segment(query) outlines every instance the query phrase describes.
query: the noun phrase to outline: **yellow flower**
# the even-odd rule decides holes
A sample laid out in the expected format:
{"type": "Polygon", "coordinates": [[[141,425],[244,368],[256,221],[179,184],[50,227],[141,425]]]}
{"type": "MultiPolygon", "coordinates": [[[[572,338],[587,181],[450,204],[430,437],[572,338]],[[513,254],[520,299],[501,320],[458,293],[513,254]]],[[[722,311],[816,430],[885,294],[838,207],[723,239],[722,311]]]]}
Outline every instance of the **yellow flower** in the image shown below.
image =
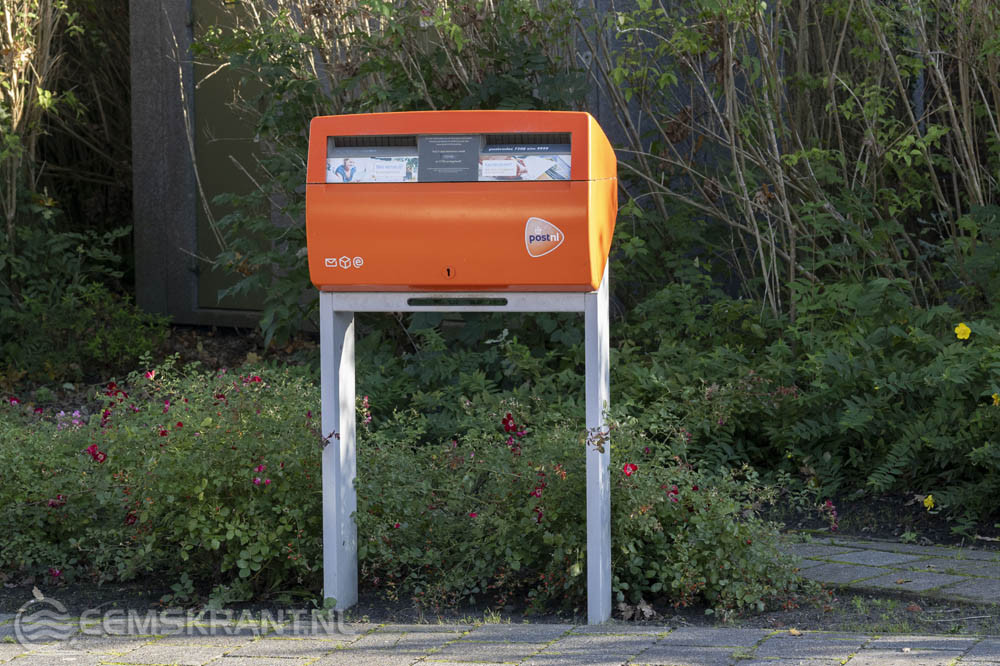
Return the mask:
{"type": "Polygon", "coordinates": [[[954,330],[958,339],[963,340],[968,339],[971,333],[971,329],[964,323],[960,323],[954,330]]]}
{"type": "Polygon", "coordinates": [[[935,505],[933,497],[934,496],[929,494],[924,498],[923,503],[927,510],[933,509],[935,505]]]}
{"type": "Polygon", "coordinates": [[[993,406],[1000,406],[1000,394],[995,393],[991,396],[993,400],[993,406]]]}

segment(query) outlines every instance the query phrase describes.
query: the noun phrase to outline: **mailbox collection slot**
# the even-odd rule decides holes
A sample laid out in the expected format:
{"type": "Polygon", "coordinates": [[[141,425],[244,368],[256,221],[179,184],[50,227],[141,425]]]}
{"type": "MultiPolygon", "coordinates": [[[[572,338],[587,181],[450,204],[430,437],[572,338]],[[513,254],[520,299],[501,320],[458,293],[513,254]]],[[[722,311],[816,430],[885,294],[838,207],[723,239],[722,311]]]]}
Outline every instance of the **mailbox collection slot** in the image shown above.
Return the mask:
{"type": "Polygon", "coordinates": [[[508,301],[506,298],[408,298],[407,305],[415,307],[502,307],[507,305],[508,301]]]}
{"type": "Polygon", "coordinates": [[[499,133],[495,134],[454,134],[338,136],[327,137],[326,183],[534,181],[555,180],[571,180],[571,133],[499,133]]]}

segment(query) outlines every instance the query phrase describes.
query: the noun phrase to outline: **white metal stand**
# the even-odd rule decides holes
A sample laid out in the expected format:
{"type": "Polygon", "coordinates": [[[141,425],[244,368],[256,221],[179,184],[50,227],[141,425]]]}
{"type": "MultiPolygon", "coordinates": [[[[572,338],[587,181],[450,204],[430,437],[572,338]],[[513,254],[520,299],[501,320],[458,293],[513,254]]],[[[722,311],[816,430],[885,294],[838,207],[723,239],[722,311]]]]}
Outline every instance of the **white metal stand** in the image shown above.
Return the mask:
{"type": "Polygon", "coordinates": [[[354,606],[358,597],[357,529],[353,517],[357,505],[354,485],[356,466],[354,312],[446,311],[507,312],[583,312],[585,316],[587,460],[587,553],[588,623],[598,624],[610,619],[611,604],[610,493],[610,443],[605,416],[609,401],[609,318],[607,268],[598,291],[583,293],[398,293],[320,292],[320,304],[322,432],[327,441],[322,457],[323,498],[324,597],[335,599],[338,611],[354,606]],[[596,443],[604,443],[600,451],[596,443]]]}

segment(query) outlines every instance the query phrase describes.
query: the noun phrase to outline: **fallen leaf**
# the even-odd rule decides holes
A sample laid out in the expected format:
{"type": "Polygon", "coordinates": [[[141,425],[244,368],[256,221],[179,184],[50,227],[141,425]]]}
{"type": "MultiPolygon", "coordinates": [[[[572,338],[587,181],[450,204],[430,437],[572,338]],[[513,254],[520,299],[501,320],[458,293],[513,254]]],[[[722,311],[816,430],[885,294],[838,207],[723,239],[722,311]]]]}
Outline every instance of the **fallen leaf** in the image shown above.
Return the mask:
{"type": "Polygon", "coordinates": [[[909,653],[911,650],[911,648],[909,647],[903,647],[902,649],[901,647],[901,652],[905,653],[909,653]]]}
{"type": "Polygon", "coordinates": [[[791,628],[788,630],[788,634],[794,636],[799,636],[803,633],[795,628],[791,628]]]}
{"type": "Polygon", "coordinates": [[[910,603],[906,608],[907,611],[914,612],[921,612],[922,608],[918,605],[915,603],[910,603]]]}
{"type": "Polygon", "coordinates": [[[895,580],[896,584],[903,584],[908,583],[913,581],[910,579],[906,579],[903,578],[895,580]]]}
{"type": "Polygon", "coordinates": [[[32,589],[32,594],[35,599],[39,601],[44,600],[44,595],[36,585],[32,589]]]}

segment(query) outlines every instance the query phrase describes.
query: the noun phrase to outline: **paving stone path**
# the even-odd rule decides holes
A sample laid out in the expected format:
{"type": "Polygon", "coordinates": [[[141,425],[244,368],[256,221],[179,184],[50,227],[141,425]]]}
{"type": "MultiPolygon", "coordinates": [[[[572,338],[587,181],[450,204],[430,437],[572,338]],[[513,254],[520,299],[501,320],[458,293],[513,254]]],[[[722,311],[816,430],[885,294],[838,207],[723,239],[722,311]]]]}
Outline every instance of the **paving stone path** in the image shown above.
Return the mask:
{"type": "Polygon", "coordinates": [[[824,583],[862,590],[867,589],[895,590],[953,600],[992,604],[1000,604],[1000,552],[933,546],[923,546],[881,541],[866,541],[825,537],[805,543],[788,544],[784,549],[802,558],[800,565],[804,577],[824,583]]]}
{"type": "MultiPolygon", "coordinates": [[[[341,623],[311,616],[239,618],[214,623],[201,617],[118,615],[69,617],[49,600],[41,600],[20,616],[0,614],[0,664],[19,666],[170,666],[314,666],[452,666],[460,664],[539,666],[617,666],[622,665],[705,666],[1000,666],[1000,638],[950,635],[886,635],[735,628],[637,626],[614,622],[597,626],[554,624],[417,625],[341,623]]],[[[800,556],[803,573],[816,580],[853,589],[891,589],[981,603],[1000,603],[1000,558],[992,552],[826,538],[785,545],[786,550],[800,556]]]]}

